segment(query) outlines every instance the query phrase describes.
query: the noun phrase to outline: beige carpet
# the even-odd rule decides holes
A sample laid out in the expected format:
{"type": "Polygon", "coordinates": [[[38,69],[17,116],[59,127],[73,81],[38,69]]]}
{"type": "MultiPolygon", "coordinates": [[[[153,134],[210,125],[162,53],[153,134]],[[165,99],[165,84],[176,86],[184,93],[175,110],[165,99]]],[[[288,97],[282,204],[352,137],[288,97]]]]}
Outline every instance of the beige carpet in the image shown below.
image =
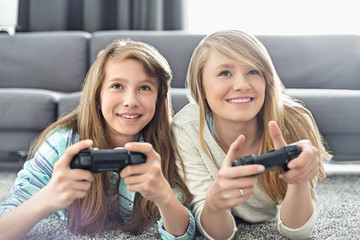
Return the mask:
{"type": "MultiPolygon", "coordinates": [[[[327,179],[321,182],[318,186],[317,191],[319,195],[320,203],[318,223],[314,230],[312,239],[325,239],[329,240],[334,239],[360,239],[360,175],[356,174],[333,174],[329,175],[327,179]]],[[[26,239],[101,239],[161,239],[157,232],[156,227],[150,227],[144,230],[140,235],[136,236],[117,231],[106,229],[102,232],[94,236],[82,236],[70,233],[66,229],[65,224],[55,216],[51,215],[40,222],[23,238],[26,239]]],[[[266,222],[255,224],[250,224],[243,222],[238,222],[239,231],[234,239],[287,239],[278,234],[274,222],[266,222]]],[[[16,175],[14,172],[0,171],[0,202],[4,201],[10,194],[10,189],[15,179],[16,175]]],[[[195,239],[205,239],[198,235],[195,239]]]]}

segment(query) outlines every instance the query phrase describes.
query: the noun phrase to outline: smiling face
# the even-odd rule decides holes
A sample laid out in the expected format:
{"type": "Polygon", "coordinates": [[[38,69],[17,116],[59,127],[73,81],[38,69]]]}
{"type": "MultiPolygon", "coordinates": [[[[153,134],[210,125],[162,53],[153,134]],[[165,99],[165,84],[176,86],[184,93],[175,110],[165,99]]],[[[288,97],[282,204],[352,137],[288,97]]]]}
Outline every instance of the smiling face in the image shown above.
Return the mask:
{"type": "Polygon", "coordinates": [[[109,60],[105,67],[105,77],[102,84],[100,92],[100,97],[101,101],[100,108],[106,123],[106,131],[107,135],[114,146],[123,146],[124,143],[131,141],[137,141],[140,132],[151,120],[155,113],[156,102],[159,88],[157,79],[147,75],[142,64],[138,61],[133,59],[126,59],[124,60],[109,60]]]}
{"type": "Polygon", "coordinates": [[[265,95],[265,80],[260,70],[244,65],[214,50],[210,50],[203,70],[202,79],[203,88],[204,92],[204,96],[212,112],[214,120],[219,121],[247,122],[257,118],[256,117],[264,103],[265,95]]]}

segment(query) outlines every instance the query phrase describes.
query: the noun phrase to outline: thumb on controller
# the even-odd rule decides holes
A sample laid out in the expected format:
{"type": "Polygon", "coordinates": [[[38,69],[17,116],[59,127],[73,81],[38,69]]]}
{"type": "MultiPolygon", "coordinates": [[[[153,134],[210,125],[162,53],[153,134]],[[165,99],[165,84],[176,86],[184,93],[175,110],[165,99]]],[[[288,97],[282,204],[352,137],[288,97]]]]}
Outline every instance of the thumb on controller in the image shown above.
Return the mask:
{"type": "Polygon", "coordinates": [[[83,140],[76,143],[67,148],[64,154],[59,160],[57,163],[57,167],[63,167],[70,168],[70,163],[74,156],[80,152],[82,150],[90,147],[93,145],[93,141],[89,139],[85,140],[83,140]]]}

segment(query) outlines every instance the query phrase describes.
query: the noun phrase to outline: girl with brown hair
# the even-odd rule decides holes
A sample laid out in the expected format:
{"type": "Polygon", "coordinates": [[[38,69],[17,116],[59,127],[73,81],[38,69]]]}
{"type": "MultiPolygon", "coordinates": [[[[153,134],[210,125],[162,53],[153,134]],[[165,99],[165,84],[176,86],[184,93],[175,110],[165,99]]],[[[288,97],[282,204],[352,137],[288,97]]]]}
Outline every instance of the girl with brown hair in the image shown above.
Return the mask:
{"type": "Polygon", "coordinates": [[[38,221],[54,212],[66,219],[69,229],[77,233],[91,234],[101,231],[107,222],[116,220],[121,230],[137,234],[145,227],[154,224],[158,221],[160,236],[165,239],[174,239],[178,237],[189,239],[193,238],[195,231],[194,219],[190,211],[185,207],[191,201],[188,189],[177,172],[175,162],[177,151],[172,139],[170,127],[171,113],[171,104],[169,96],[169,90],[172,73],[168,62],[156,49],[145,43],[126,40],[119,40],[111,43],[100,53],[90,69],[86,77],[79,106],[72,112],[62,117],[43,131],[32,146],[28,159],[19,173],[12,191],[12,196],[0,206],[0,239],[22,238],[38,221]],[[86,170],[70,168],[69,164],[74,155],[83,149],[90,147],[108,149],[123,147],[131,151],[145,153],[146,163],[127,166],[120,173],[111,171],[94,174],[86,170]]]}
{"type": "Polygon", "coordinates": [[[331,157],[324,147],[324,143],[310,112],[298,102],[282,93],[282,83],[278,77],[268,53],[263,45],[252,35],[235,30],[217,32],[204,38],[195,49],[189,65],[187,80],[193,102],[184,107],[174,118],[172,124],[173,132],[181,157],[177,162],[182,175],[193,197],[192,206],[198,229],[207,238],[224,239],[233,238],[237,230],[234,216],[253,223],[275,219],[280,233],[290,238],[309,238],[316,221],[317,196],[315,190],[316,181],[325,177],[322,159],[331,157]],[[232,167],[232,163],[235,159],[252,154],[256,155],[263,154],[272,149],[279,149],[290,143],[297,144],[301,151],[300,155],[287,165],[290,170],[286,172],[280,170],[265,172],[264,166],[256,164],[232,167]]]}

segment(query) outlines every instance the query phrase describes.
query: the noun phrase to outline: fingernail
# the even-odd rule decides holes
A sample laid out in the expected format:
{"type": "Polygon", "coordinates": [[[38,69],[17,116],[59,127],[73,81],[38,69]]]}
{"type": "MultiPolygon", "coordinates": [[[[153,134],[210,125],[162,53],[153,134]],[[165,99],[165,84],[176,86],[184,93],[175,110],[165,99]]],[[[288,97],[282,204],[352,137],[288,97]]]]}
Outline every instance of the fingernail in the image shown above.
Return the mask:
{"type": "Polygon", "coordinates": [[[288,165],[289,170],[290,169],[291,169],[295,167],[295,165],[290,163],[288,165]]]}
{"type": "Polygon", "coordinates": [[[258,167],[258,171],[262,172],[265,171],[265,167],[262,165],[258,167]]]}

